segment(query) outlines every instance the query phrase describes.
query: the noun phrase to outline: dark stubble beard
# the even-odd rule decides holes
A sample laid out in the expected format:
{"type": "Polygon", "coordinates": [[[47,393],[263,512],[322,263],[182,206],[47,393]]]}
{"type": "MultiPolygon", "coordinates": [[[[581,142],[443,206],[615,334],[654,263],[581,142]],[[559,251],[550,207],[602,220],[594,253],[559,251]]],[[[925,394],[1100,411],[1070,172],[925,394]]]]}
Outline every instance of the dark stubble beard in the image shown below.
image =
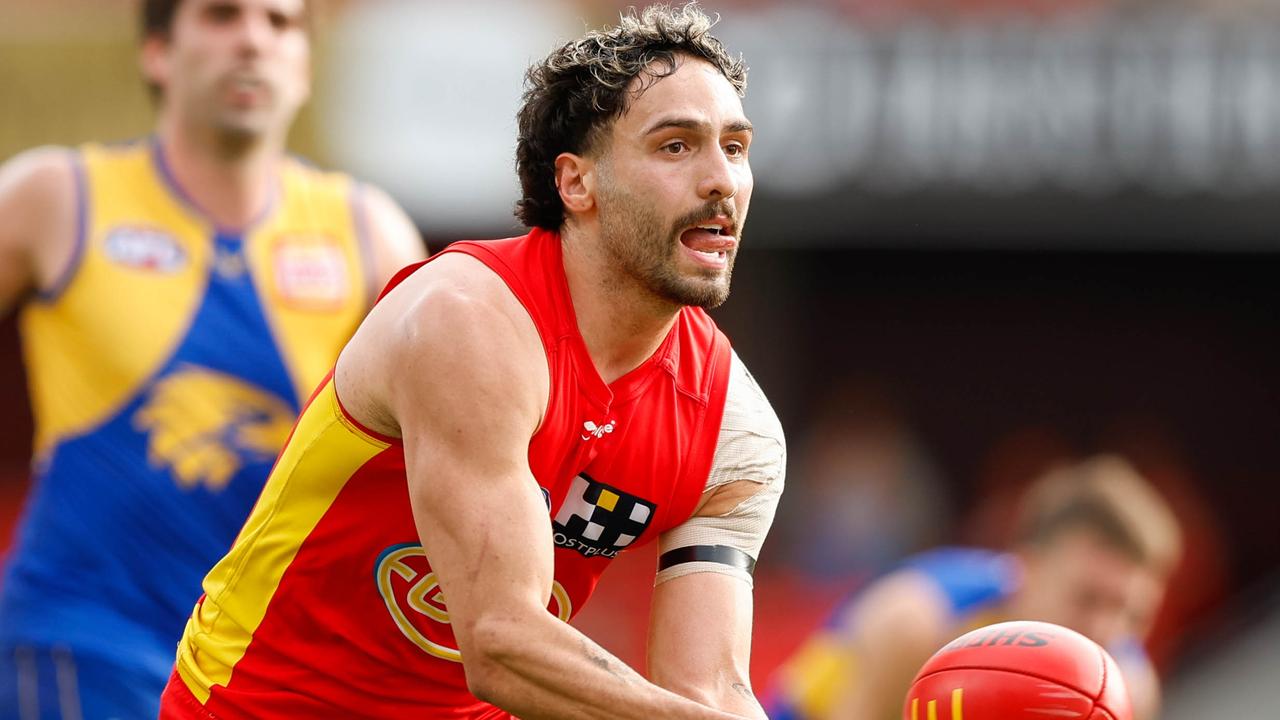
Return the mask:
{"type": "Polygon", "coordinates": [[[676,305],[694,306],[710,309],[723,304],[729,295],[731,277],[736,251],[728,252],[726,268],[720,272],[705,271],[696,275],[682,275],[678,268],[679,234],[693,224],[706,221],[721,211],[733,217],[732,211],[722,202],[709,204],[685,215],[668,226],[654,209],[615,183],[607,180],[602,183],[599,207],[599,216],[603,247],[620,270],[660,298],[676,305]]]}

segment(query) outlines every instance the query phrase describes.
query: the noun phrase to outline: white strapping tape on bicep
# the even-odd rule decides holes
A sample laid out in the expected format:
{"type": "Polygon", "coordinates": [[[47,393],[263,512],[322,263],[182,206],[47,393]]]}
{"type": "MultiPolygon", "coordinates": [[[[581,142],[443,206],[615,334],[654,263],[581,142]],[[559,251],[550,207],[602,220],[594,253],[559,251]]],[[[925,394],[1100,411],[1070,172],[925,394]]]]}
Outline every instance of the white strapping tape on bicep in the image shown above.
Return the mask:
{"type": "MultiPolygon", "coordinates": [[[[753,561],[757,558],[774,517],[785,482],[786,447],[781,425],[767,399],[735,353],[733,357],[724,413],[713,463],[706,485],[707,492],[732,481],[747,481],[759,484],[758,490],[724,515],[716,517],[694,517],[662,535],[659,545],[659,556],[683,548],[724,546],[744,553],[753,561]]],[[[691,561],[660,568],[656,578],[656,584],[697,572],[714,572],[737,577],[751,583],[751,574],[740,566],[721,562],[691,561]]]]}

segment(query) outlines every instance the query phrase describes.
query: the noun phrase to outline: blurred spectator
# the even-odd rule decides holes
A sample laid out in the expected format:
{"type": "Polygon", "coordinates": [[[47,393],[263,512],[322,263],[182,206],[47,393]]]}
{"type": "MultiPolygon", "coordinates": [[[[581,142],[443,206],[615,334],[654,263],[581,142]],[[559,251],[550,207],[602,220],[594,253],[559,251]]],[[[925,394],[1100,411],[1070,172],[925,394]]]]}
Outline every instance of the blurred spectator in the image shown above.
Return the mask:
{"type": "MultiPolygon", "coordinates": [[[[1230,578],[1222,530],[1207,500],[1194,484],[1190,467],[1159,422],[1149,419],[1126,419],[1114,424],[1104,435],[1104,446],[1130,459],[1168,502],[1186,538],[1186,549],[1170,577],[1170,589],[1145,643],[1156,666],[1166,668],[1175,654],[1182,631],[1202,621],[1223,599],[1230,578]]],[[[1071,456],[1070,445],[1062,435],[1048,428],[1023,428],[1006,435],[987,455],[975,496],[981,499],[968,515],[960,535],[964,542],[984,547],[1005,547],[1016,540],[1016,510],[1032,479],[1071,456]]]]}
{"type": "Polygon", "coordinates": [[[1000,553],[972,548],[943,548],[918,555],[848,599],[817,634],[781,669],[764,705],[774,720],[885,720],[897,716],[910,681],[921,664],[944,643],[967,630],[1008,619],[1036,619],[1072,627],[1109,648],[1122,668],[1134,702],[1135,718],[1146,720],[1156,717],[1159,703],[1159,683],[1141,645],[1161,600],[1170,571],[1181,554],[1181,535],[1175,516],[1158,493],[1128,463],[1116,457],[1102,456],[1051,471],[1027,490],[1017,515],[1016,539],[1010,552],[1000,553]]]}

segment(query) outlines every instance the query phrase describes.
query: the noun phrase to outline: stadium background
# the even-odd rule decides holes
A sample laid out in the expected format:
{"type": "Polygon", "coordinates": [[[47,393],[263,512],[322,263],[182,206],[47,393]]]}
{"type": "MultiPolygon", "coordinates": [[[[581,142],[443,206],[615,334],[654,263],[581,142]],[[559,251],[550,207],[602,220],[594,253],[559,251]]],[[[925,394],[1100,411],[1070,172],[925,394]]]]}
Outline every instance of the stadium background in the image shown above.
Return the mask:
{"type": "MultiPolygon", "coordinates": [[[[1055,460],[1103,450],[1124,453],[1172,499],[1190,539],[1150,648],[1170,683],[1166,719],[1263,717],[1280,701],[1280,332],[1280,4],[1255,0],[708,0],[704,5],[725,15],[718,33],[753,66],[746,108],[759,130],[752,157],[758,185],[730,302],[714,313],[775,403],[789,436],[789,488],[758,572],[755,674],[758,684],[840,594],[915,549],[937,542],[1001,543],[1018,488],[1055,460]]],[[[513,116],[524,66],[557,42],[614,16],[622,2],[333,0],[316,5],[316,90],[290,141],[299,154],[382,183],[409,209],[434,250],[457,238],[514,235],[513,116]]],[[[149,132],[151,112],[136,73],[134,4],[128,0],[5,0],[0,3],[0,159],[33,145],[130,138],[149,132]]],[[[0,435],[0,546],[6,544],[25,489],[31,427],[13,317],[0,323],[0,394],[8,404],[0,435]]],[[[652,555],[642,549],[621,558],[579,623],[626,659],[642,665],[645,595],[629,591],[651,569],[652,555]]]]}

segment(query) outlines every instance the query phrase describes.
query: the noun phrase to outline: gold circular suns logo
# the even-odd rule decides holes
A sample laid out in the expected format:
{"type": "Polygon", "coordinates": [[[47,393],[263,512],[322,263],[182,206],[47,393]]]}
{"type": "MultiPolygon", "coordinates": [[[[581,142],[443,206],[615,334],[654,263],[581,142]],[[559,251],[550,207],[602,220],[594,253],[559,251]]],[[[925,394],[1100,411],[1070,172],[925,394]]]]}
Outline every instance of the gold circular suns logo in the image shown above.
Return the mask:
{"type": "MultiPolygon", "coordinates": [[[[425,652],[435,657],[453,662],[463,662],[460,650],[429,638],[431,625],[421,624],[428,621],[444,625],[450,624],[446,601],[435,573],[431,570],[424,552],[419,544],[401,544],[385,549],[376,562],[375,576],[379,592],[394,622],[404,636],[425,652]]],[[[572,604],[567,592],[559,581],[553,581],[552,598],[548,609],[560,619],[567,622],[572,614],[572,604]]]]}

